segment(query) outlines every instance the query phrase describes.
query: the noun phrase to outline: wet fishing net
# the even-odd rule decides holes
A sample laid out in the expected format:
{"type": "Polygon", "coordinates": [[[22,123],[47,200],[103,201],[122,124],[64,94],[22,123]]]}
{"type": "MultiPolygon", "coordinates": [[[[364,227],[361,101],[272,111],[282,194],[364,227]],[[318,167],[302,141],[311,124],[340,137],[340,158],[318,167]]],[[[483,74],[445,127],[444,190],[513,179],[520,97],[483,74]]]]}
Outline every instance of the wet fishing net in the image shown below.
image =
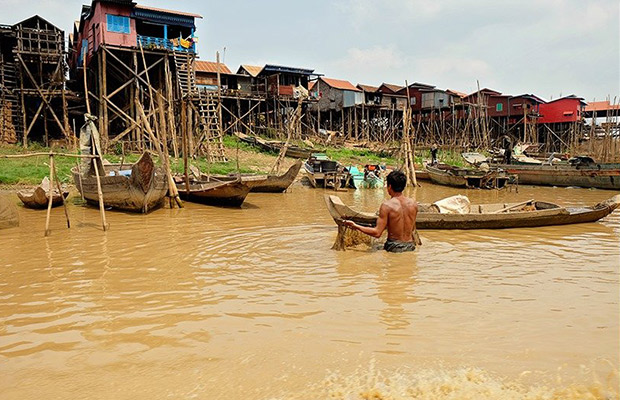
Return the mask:
{"type": "Polygon", "coordinates": [[[372,247],[376,240],[370,236],[363,233],[357,230],[348,227],[342,224],[338,224],[338,233],[334,243],[331,249],[342,251],[348,248],[367,248],[372,247]]]}
{"type": "Polygon", "coordinates": [[[19,224],[19,220],[18,213],[16,206],[12,203],[6,198],[0,195],[0,229],[8,228],[20,225],[19,224]]]}

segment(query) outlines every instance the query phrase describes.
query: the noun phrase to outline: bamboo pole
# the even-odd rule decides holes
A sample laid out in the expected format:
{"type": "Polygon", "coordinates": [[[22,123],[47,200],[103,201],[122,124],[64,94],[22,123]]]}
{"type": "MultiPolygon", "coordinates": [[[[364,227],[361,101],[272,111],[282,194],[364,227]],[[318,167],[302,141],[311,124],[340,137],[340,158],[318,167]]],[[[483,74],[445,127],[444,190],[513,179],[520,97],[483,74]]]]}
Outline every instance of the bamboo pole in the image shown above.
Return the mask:
{"type": "Polygon", "coordinates": [[[49,154],[49,170],[50,168],[49,177],[48,200],[48,206],[47,210],[45,228],[45,232],[44,236],[49,236],[50,232],[49,227],[51,211],[53,199],[53,194],[54,172],[53,174],[54,168],[54,161],[53,154],[49,154]]]}
{"type": "MultiPolygon", "coordinates": [[[[97,159],[94,159],[93,162],[96,178],[99,203],[100,212],[103,231],[107,231],[108,227],[105,215],[105,209],[102,190],[100,177],[99,172],[97,159]]],[[[98,160],[101,160],[101,157],[99,155],[98,160]]]]}
{"type": "MultiPolygon", "coordinates": [[[[55,176],[55,180],[59,194],[60,194],[63,205],[64,210],[67,222],[67,228],[70,228],[70,222],[68,210],[66,203],[65,197],[64,197],[58,176],[57,171],[54,164],[53,171],[53,172],[55,176]]],[[[51,187],[51,182],[50,185],[51,187]]]]}

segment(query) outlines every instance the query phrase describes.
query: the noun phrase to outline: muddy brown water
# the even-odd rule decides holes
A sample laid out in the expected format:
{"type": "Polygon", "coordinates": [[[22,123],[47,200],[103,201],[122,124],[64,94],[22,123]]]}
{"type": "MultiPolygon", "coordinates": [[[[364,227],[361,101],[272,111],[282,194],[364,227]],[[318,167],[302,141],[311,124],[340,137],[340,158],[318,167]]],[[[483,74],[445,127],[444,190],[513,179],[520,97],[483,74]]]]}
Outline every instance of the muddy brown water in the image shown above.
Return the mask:
{"type": "MultiPolygon", "coordinates": [[[[43,238],[45,213],[20,208],[21,227],[0,231],[0,399],[187,399],[308,399],[495,398],[618,398],[620,218],[618,210],[600,222],[569,226],[499,230],[420,232],[424,244],[413,254],[388,254],[382,251],[331,251],[337,231],[324,206],[323,191],[296,185],[286,194],[250,194],[241,209],[216,208],[187,203],[185,209],[160,209],[146,216],[109,211],[106,216],[112,228],[103,234],[97,208],[71,205],[72,229],[66,229],[62,208],[53,209],[51,237],[43,238]]],[[[419,201],[428,202],[462,192],[474,202],[512,202],[534,198],[569,205],[592,205],[616,193],[602,190],[520,187],[518,191],[462,191],[425,183],[413,193],[419,201]]],[[[377,208],[385,195],[384,190],[358,190],[339,194],[349,204],[369,211],[377,208]]]]}

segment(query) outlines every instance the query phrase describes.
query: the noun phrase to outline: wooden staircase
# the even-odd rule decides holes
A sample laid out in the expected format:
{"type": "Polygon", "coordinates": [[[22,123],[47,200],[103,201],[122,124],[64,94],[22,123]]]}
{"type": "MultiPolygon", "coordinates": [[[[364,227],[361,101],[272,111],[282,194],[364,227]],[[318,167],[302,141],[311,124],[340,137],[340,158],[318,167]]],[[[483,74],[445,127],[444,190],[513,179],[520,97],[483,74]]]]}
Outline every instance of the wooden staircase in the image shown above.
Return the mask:
{"type": "Polygon", "coordinates": [[[16,139],[23,137],[23,129],[20,107],[20,101],[17,95],[17,78],[15,65],[12,61],[8,61],[0,56],[0,117],[3,121],[0,121],[3,125],[2,129],[6,134],[8,128],[16,139]],[[10,117],[11,121],[5,120],[10,117]]]}
{"type": "Polygon", "coordinates": [[[210,92],[206,90],[198,90],[198,99],[196,104],[199,112],[201,128],[200,146],[205,148],[207,157],[210,162],[226,162],[227,160],[224,147],[222,129],[219,116],[218,102],[217,93],[210,92]]]}

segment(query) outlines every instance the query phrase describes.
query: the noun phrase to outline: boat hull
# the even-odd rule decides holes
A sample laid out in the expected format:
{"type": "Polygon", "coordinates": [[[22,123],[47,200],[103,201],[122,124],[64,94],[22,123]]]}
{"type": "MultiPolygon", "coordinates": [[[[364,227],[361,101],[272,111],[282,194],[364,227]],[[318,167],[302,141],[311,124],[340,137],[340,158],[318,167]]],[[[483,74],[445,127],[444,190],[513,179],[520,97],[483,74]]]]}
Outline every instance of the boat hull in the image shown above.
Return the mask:
{"type": "Polygon", "coordinates": [[[177,188],[181,199],[188,201],[202,204],[229,207],[241,207],[251,188],[239,180],[230,182],[199,182],[190,184],[190,190],[187,191],[184,183],[177,183],[177,188]]]}
{"type": "Polygon", "coordinates": [[[620,164],[597,164],[588,166],[548,165],[498,165],[510,174],[518,175],[519,184],[534,185],[568,187],[573,186],[587,188],[595,188],[613,190],[620,190],[620,164]]]}
{"type": "MultiPolygon", "coordinates": [[[[156,168],[147,152],[145,153],[136,164],[131,165],[131,176],[115,175],[111,177],[110,173],[121,168],[118,164],[105,165],[100,179],[104,205],[118,210],[134,212],[147,213],[161,206],[168,191],[168,186],[165,174],[161,168],[156,168]]],[[[72,173],[75,185],[88,203],[94,205],[99,205],[97,178],[90,172],[82,176],[74,166],[72,173]]]]}
{"type": "MultiPolygon", "coordinates": [[[[25,207],[35,209],[44,209],[48,207],[49,203],[49,199],[48,192],[40,186],[31,191],[22,191],[16,192],[20,200],[21,200],[25,207]]],[[[52,207],[56,207],[62,205],[63,201],[63,198],[67,198],[69,192],[67,191],[63,192],[61,196],[56,190],[52,192],[52,207]]]]}
{"type": "MultiPolygon", "coordinates": [[[[608,215],[620,206],[620,194],[606,201],[590,207],[572,208],[561,207],[551,203],[539,202],[532,202],[538,209],[534,211],[496,212],[512,205],[510,204],[472,205],[472,212],[465,214],[443,214],[433,211],[432,205],[420,205],[416,221],[416,229],[497,229],[561,225],[594,222],[608,215]]],[[[371,226],[376,225],[377,215],[357,211],[348,207],[335,195],[325,197],[329,212],[336,223],[340,224],[343,220],[352,220],[360,224],[371,226]]]]}

